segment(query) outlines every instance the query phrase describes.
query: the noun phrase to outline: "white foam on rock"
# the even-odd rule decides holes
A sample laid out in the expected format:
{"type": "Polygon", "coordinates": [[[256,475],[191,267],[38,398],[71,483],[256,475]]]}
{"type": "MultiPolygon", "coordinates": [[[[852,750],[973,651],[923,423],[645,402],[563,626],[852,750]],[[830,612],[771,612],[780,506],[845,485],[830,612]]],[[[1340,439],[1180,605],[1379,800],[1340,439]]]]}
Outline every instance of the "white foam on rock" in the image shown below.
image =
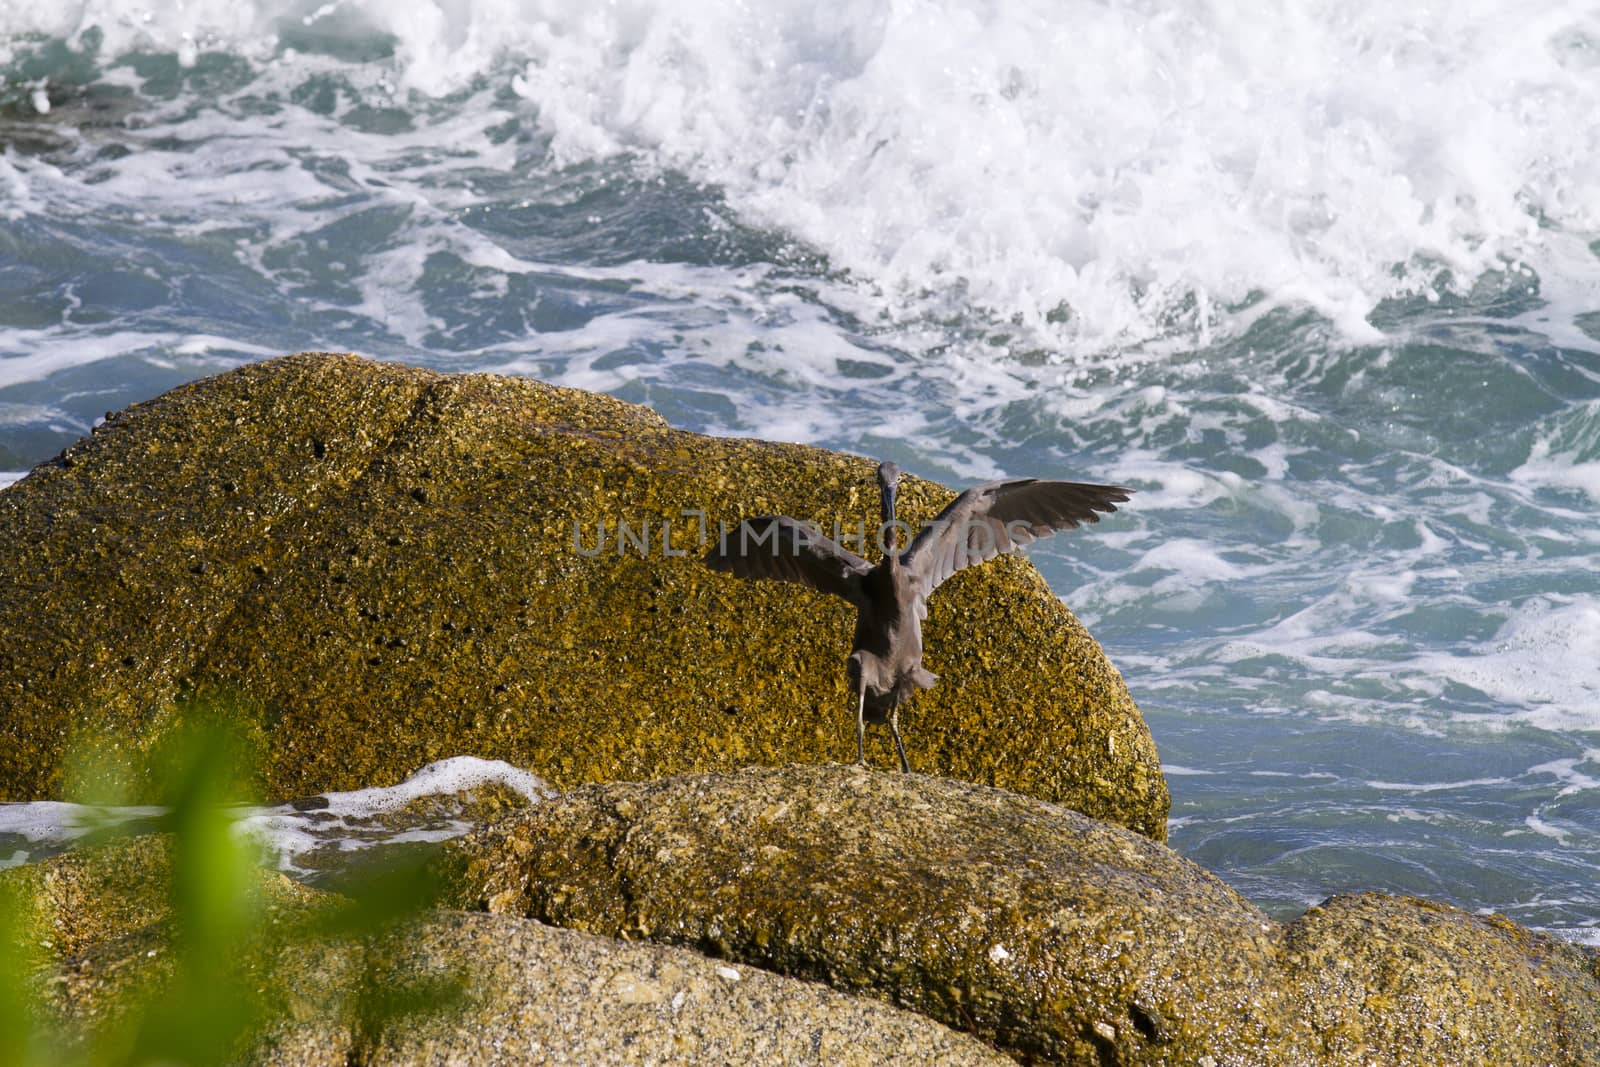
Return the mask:
{"type": "MultiPolygon", "coordinates": [[[[348,851],[407,842],[438,842],[463,834],[471,827],[465,819],[445,817],[421,826],[390,828],[380,818],[428,796],[448,796],[489,786],[505,786],[533,803],[556,795],[549,783],[530,772],[501,761],[462,756],[431,763],[395,786],[319,794],[314,804],[305,803],[308,798],[263,809],[242,809],[237,812],[236,831],[252,839],[282,872],[303,876],[311,870],[301,862],[309,853],[325,850],[348,851]]],[[[0,804],[0,833],[16,834],[26,845],[0,862],[2,868],[60,851],[95,828],[162,816],[166,810],[158,807],[108,807],[51,801],[0,804]]]]}
{"type": "Polygon", "coordinates": [[[252,813],[240,820],[239,830],[257,841],[279,869],[291,875],[308,873],[308,868],[301,862],[307,854],[326,849],[348,851],[407,842],[438,842],[458,836],[471,828],[463,819],[447,819],[432,825],[397,829],[374,828],[373,821],[428,796],[444,796],[494,785],[507,787],[534,803],[554,795],[554,790],[545,779],[502,761],[459,756],[431,763],[397,785],[319,794],[320,806],[307,806],[305,798],[252,813]]]}
{"type": "Polygon", "coordinates": [[[114,808],[55,801],[0,803],[0,833],[19,836],[27,845],[0,859],[0,869],[21,864],[39,855],[60,851],[98,828],[157,816],[165,812],[163,808],[144,806],[114,808]]]}

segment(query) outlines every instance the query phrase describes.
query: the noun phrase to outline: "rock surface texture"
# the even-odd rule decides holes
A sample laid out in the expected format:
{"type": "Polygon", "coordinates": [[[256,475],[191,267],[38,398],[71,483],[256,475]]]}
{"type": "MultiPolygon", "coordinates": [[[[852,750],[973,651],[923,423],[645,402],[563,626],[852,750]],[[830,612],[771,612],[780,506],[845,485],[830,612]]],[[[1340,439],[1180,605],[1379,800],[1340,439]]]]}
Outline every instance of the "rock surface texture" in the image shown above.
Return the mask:
{"type": "MultiPolygon", "coordinates": [[[[402,978],[461,971],[467,1000],[459,1013],[390,1026],[376,1039],[357,1046],[348,1028],[308,1005],[309,1022],[279,1029],[261,1051],[258,1062],[286,1067],[438,1063],[461,1064],[711,1064],[834,1065],[927,1064],[939,1067],[998,1067],[1015,1062],[972,1038],[913,1013],[749,967],[728,965],[689,951],[655,944],[628,944],[509,917],[444,912],[413,931],[405,954],[385,966],[402,978]]],[[[281,978],[313,980],[331,969],[328,958],[312,958],[281,978]]]]}
{"type": "Polygon", "coordinates": [[[1481,916],[1416,898],[1355,894],[1331,898],[1285,928],[1285,965],[1297,1016],[1315,1036],[1314,1050],[1334,1064],[1600,1064],[1600,975],[1593,956],[1547,936],[1529,931],[1500,916],[1481,916]]]}
{"type": "Polygon", "coordinates": [[[1024,1062],[1120,1064],[1417,1065],[1600,1064],[1600,982],[1583,950],[1507,923],[1412,899],[1338,897],[1284,928],[1207,873],[1154,841],[1054,805],[967,783],[833,766],[808,766],[588,787],[506,818],[452,846],[459,903],[612,936],[668,942],[883,999],[969,1031],[1024,1062]]]}
{"type": "MultiPolygon", "coordinates": [[[[315,919],[342,900],[264,871],[256,882],[262,939],[233,961],[267,1014],[267,1026],[240,1062],[300,1067],[393,1064],[725,1064],[864,1065],[902,1062],[957,1067],[997,1067],[1014,1062],[979,1041],[922,1016],[827,988],[663,945],[634,944],[552,927],[520,917],[441,911],[428,913],[376,946],[312,935],[315,919]],[[449,1010],[429,1009],[362,1029],[355,1010],[362,975],[372,986],[393,990],[424,981],[462,994],[449,1010]]],[[[152,834],[66,854],[0,873],[0,893],[28,901],[49,1009],[75,1026],[104,1022],[172,977],[171,838],[152,834]]]]}
{"type": "MultiPolygon", "coordinates": [[[[429,911],[376,943],[317,933],[341,899],[264,872],[257,881],[258,941],[229,957],[234,973],[261,998],[267,1026],[239,1062],[287,1065],[545,1063],[1001,1064],[1006,1062],[1337,1067],[1361,1065],[1592,1065],[1599,1062],[1600,970],[1594,955],[1507,923],[1414,899],[1361,895],[1334,898],[1285,927],[1271,923],[1203,872],[1142,837],[1030,799],[970,785],[840,767],[797,767],[629,786],[604,784],[508,817],[453,849],[459,897],[500,912],[429,911]],[[423,1014],[361,1023],[362,990],[419,987],[465,994],[417,1003],[423,1014]],[[578,926],[680,945],[620,940],[529,919],[538,911],[578,926]],[[821,983],[775,973],[765,967],[812,973],[821,983]]],[[[173,976],[169,839],[143,836],[0,872],[0,899],[29,900],[46,1004],[71,1026],[104,1025],[173,976]]]]}
{"type": "MultiPolygon", "coordinates": [[[[244,965],[273,1011],[272,1021],[239,1057],[240,1063],[290,1067],[433,1064],[555,1064],[577,1067],[611,1064],[867,1065],[909,1063],[956,1067],[1001,1067],[1014,1062],[979,1041],[921,1016],[811,983],[716,961],[690,951],[654,944],[629,944],[512,917],[444,911],[421,920],[381,953],[335,944],[289,946],[263,953],[244,965]],[[459,1000],[363,1028],[356,1002],[363,982],[389,989],[429,980],[459,990],[459,1000]]],[[[54,1011],[79,1022],[106,1018],[116,1004],[166,978],[171,942],[154,927],[76,957],[52,986],[54,1011]]]]}
{"type": "MultiPolygon", "coordinates": [[[[169,835],[149,834],[130,838],[120,838],[98,847],[82,847],[29,864],[0,870],[0,899],[26,900],[26,914],[20,917],[33,940],[31,947],[44,959],[60,962],[171,921],[172,855],[169,835]]],[[[328,896],[280,874],[262,869],[251,887],[264,910],[294,910],[312,907],[328,896]]]]}
{"type": "MultiPolygon", "coordinates": [[[[786,585],[741,582],[703,568],[696,510],[711,524],[777,511],[831,524],[877,523],[872,461],[805,447],[707,437],[672,429],[650,411],[608,397],[491,375],[444,375],[342,355],[308,354],[246,366],[115,414],[90,437],[0,493],[0,715],[9,739],[0,749],[0,800],[42,799],[58,794],[71,740],[146,749],[184,705],[229,708],[256,740],[267,795],[278,797],[388,784],[441,757],[471,753],[528,767],[559,785],[840,758],[852,751],[853,717],[843,673],[853,619],[847,604],[786,585]],[[650,541],[617,542],[619,520],[650,541]],[[673,524],[668,555],[661,524],[673,524]]],[[[901,716],[915,768],[1047,798],[1162,840],[1169,800],[1149,734],[1117,670],[1024,558],[1009,557],[956,576],[935,596],[926,626],[928,664],[944,678],[901,716]]],[[[910,522],[929,518],[954,494],[908,478],[901,507],[910,522]]],[[[874,736],[873,759],[892,759],[886,739],[874,736]]]]}

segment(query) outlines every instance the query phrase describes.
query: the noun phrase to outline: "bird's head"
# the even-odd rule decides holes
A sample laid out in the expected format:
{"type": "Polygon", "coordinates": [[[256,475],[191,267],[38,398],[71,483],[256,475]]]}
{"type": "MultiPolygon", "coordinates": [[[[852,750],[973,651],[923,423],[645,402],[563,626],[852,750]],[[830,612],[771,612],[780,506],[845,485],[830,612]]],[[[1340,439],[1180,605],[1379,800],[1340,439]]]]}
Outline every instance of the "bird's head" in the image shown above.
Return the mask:
{"type": "Polygon", "coordinates": [[[881,510],[882,522],[886,525],[895,523],[895,503],[900,473],[898,466],[893,462],[885,461],[878,467],[877,476],[881,494],[881,510]]]}

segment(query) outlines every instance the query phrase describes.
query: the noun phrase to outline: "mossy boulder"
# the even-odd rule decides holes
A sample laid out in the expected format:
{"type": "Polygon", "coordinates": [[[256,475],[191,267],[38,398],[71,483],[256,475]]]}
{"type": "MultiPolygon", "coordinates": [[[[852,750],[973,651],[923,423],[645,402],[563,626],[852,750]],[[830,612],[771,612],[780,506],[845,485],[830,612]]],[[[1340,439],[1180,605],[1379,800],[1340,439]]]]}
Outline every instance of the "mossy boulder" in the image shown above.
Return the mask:
{"type": "Polygon", "coordinates": [[[832,765],[749,769],[733,775],[686,777],[650,783],[588,786],[500,821],[453,845],[459,903],[611,936],[660,940],[883,999],[963,1029],[1027,1062],[1095,1063],[1245,1063],[1256,1050],[1279,1047],[1288,1002],[1273,980],[1276,945],[1274,924],[1220,880],[1148,838],[1032,798],[957,781],[832,765]]]}
{"type": "MultiPolygon", "coordinates": [[[[850,526],[877,521],[871,461],[807,447],[708,437],[672,429],[650,411],[603,396],[494,375],[445,375],[348,356],[308,354],[247,366],[114,414],[89,437],[0,494],[0,712],[9,740],[0,750],[0,799],[57,796],[72,741],[131,753],[150,746],[185,707],[226,708],[256,740],[265,793],[278,797],[393,783],[434,759],[463,753],[509,760],[561,785],[839,758],[852,750],[853,726],[843,668],[852,622],[848,604],[787,585],[741,582],[700,566],[696,510],[711,524],[775,511],[850,526]],[[651,533],[648,553],[615,539],[618,521],[651,533]],[[593,553],[602,520],[610,531],[603,553],[593,553]],[[662,522],[672,522],[671,555],[662,548],[662,522]]],[[[901,715],[916,768],[1049,799],[1162,839],[1169,801],[1151,738],[1117,670],[1024,558],[1008,557],[955,576],[933,600],[926,628],[929,665],[944,678],[901,715]]],[[[908,478],[901,499],[907,520],[926,520],[953,495],[939,485],[908,478]]],[[[892,759],[882,737],[871,757],[892,759]]]]}
{"type": "Polygon", "coordinates": [[[1354,894],[1331,898],[1286,927],[1285,965],[1291,998],[1315,1041],[1316,1062],[1354,1066],[1378,1062],[1403,1067],[1450,1065],[1600,1064],[1600,982],[1589,956],[1579,948],[1522,927],[1498,915],[1476,915],[1418,898],[1354,894]]]}
{"type": "MultiPolygon", "coordinates": [[[[260,1033],[248,1038],[237,1062],[305,1067],[319,1064],[670,1063],[872,1064],[899,1061],[958,1067],[995,1067],[1012,1062],[976,1040],[909,1012],[748,967],[731,967],[685,949],[624,943],[513,917],[441,911],[427,913],[376,939],[331,938],[316,921],[348,902],[265,871],[259,877],[261,935],[230,958],[224,976],[252,992],[256,1009],[247,1017],[260,1033]],[[383,1016],[372,1016],[372,991],[385,990],[391,999],[383,1016]],[[406,999],[400,990],[429,990],[426,999],[406,999]]],[[[171,838],[152,835],[67,854],[0,874],[0,890],[17,890],[32,902],[42,1003],[71,1048],[89,1041],[92,1031],[153,1002],[174,976],[176,951],[170,919],[171,838]]]]}
{"type": "Polygon", "coordinates": [[[969,1031],[1024,1062],[1355,1067],[1366,1064],[1600,1065],[1600,983],[1582,950],[1509,923],[1415,900],[1368,896],[1335,899],[1284,928],[1212,876],[1158,843],[1058,806],[969,783],[835,766],[799,766],[643,783],[592,785],[505,818],[449,847],[456,903],[613,936],[663,941],[881,998],[969,1031]]]}
{"type": "Polygon", "coordinates": [[[629,944],[512,917],[441,912],[416,925],[374,977],[382,985],[459,975],[465,997],[460,1009],[391,1023],[375,1034],[360,1038],[346,1001],[353,986],[349,954],[331,948],[285,960],[273,979],[299,992],[289,998],[291,1022],[274,1027],[249,1061],[286,1067],[418,1064],[681,1064],[867,1065],[905,1063],[960,1067],[999,1067],[1013,1062],[976,1040],[913,1013],[749,967],[732,967],[690,951],[652,944],[629,944]]]}
{"type": "MultiPolygon", "coordinates": [[[[0,871],[0,892],[6,900],[22,902],[26,909],[20,925],[32,941],[23,947],[26,955],[42,961],[60,961],[125,938],[171,919],[172,883],[172,838],[164,834],[144,834],[71,850],[36,862],[0,871]]],[[[326,895],[275,872],[262,870],[252,887],[265,914],[310,908],[326,895]]]]}

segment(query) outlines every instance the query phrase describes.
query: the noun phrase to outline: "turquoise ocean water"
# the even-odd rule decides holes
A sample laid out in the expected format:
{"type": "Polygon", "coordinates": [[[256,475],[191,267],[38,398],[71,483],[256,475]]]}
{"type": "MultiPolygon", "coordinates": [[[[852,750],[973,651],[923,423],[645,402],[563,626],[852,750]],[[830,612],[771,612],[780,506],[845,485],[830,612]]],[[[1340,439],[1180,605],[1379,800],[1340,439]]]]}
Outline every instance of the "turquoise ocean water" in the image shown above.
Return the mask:
{"type": "Polygon", "coordinates": [[[956,485],[1004,475],[1123,481],[1140,493],[1113,522],[1036,546],[1031,556],[1124,672],[1158,742],[1174,795],[1173,844],[1279,915],[1347,889],[1416,892],[1600,943],[1600,167],[1600,16],[1589,3],[1279,4],[993,0],[886,4],[475,0],[185,3],[166,10],[125,0],[0,3],[0,470],[22,472],[88,431],[105,412],[250,360],[306,349],[348,350],[437,368],[526,374],[647,404],[686,429],[809,442],[869,454],[956,485]]]}

